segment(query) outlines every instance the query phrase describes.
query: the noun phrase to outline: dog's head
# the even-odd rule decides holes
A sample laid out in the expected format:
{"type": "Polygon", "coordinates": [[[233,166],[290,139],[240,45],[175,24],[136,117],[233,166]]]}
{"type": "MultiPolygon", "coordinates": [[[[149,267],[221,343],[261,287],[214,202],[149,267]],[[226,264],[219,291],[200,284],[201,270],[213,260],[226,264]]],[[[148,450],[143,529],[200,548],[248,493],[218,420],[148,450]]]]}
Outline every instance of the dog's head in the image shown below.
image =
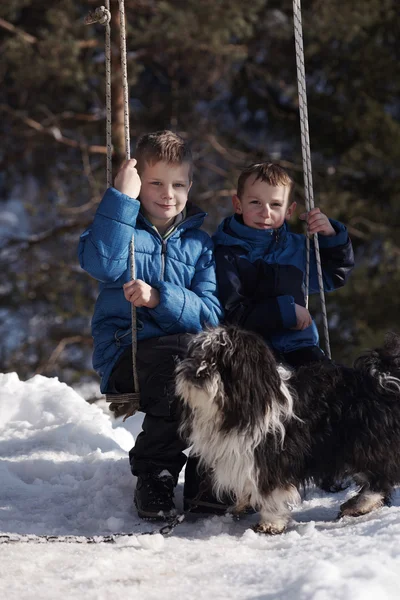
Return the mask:
{"type": "Polygon", "coordinates": [[[355,360],[354,366],[357,370],[361,370],[367,372],[371,375],[378,378],[382,386],[388,389],[400,392],[400,335],[394,332],[390,332],[386,334],[383,346],[366,352],[355,360]]]}
{"type": "Polygon", "coordinates": [[[291,397],[285,383],[281,379],[274,356],[262,339],[254,333],[243,330],[235,326],[226,326],[207,330],[194,335],[189,345],[187,357],[176,367],[176,385],[177,393],[192,410],[203,411],[211,418],[218,416],[222,428],[228,430],[234,428],[243,430],[265,421],[268,417],[275,422],[282,419],[283,413],[288,413],[288,403],[292,411],[291,397]]]}

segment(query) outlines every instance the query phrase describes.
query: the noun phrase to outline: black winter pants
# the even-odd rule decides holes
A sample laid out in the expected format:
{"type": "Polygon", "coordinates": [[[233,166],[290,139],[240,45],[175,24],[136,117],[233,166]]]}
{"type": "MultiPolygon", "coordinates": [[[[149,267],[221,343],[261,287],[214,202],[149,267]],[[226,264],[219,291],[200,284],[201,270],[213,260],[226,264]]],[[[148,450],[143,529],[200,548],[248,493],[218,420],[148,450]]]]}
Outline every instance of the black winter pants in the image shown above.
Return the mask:
{"type": "MultiPolygon", "coordinates": [[[[189,335],[185,334],[180,334],[138,341],[136,362],[141,398],[141,409],[145,414],[141,432],[137,438],[135,445],[129,452],[129,458],[132,473],[137,476],[141,474],[160,471],[166,469],[173,475],[176,481],[180,472],[186,461],[186,457],[183,451],[187,446],[178,434],[179,420],[179,401],[174,392],[174,371],[177,360],[185,357],[189,335]]],[[[132,348],[127,348],[120,358],[113,370],[109,380],[108,389],[110,393],[130,392],[133,388],[132,355],[132,348]]]]}

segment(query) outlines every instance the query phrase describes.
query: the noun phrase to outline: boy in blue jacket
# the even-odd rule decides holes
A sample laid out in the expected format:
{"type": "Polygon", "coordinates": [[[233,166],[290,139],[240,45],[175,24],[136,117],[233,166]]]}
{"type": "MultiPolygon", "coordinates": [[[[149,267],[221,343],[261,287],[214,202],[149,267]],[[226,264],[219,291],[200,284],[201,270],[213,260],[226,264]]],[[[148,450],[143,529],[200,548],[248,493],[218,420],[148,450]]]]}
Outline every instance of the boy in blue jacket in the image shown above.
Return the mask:
{"type": "MultiPolygon", "coordinates": [[[[265,162],[251,165],[239,175],[237,194],[233,197],[234,215],[223,220],[214,237],[219,297],[225,310],[225,322],[234,323],[260,334],[273,349],[278,358],[295,368],[314,361],[328,360],[320,348],[317,328],[306,306],[305,296],[306,240],[304,235],[290,232],[286,223],[295,211],[296,203],[291,201],[293,182],[285,170],[277,164],[265,162]]],[[[308,234],[318,234],[325,292],[344,286],[348,276],[354,265],[352,245],[345,226],[339,222],[329,219],[317,207],[299,217],[307,221],[308,234]]],[[[310,294],[319,291],[314,245],[311,239],[310,266],[310,294]]]]}
{"type": "Polygon", "coordinates": [[[222,315],[221,307],[216,295],[216,277],[211,238],[200,229],[206,214],[187,202],[192,180],[192,159],[190,150],[182,138],[167,130],[142,136],[137,143],[136,160],[127,161],[116,176],[114,186],[108,189],[98,207],[92,225],[81,235],[79,249],[80,264],[89,274],[101,283],[92,321],[94,344],[93,365],[101,377],[101,392],[124,393],[133,391],[131,311],[130,302],[137,306],[137,368],[141,397],[141,410],[146,413],[142,431],[129,455],[132,473],[138,477],[134,499],[140,517],[167,518],[175,514],[174,491],[179,473],[186,461],[183,451],[186,446],[178,434],[179,419],[178,402],[174,392],[174,371],[176,359],[184,356],[189,333],[198,332],[207,325],[216,326],[222,315]],[[129,247],[134,233],[136,280],[130,280],[129,247]]]}

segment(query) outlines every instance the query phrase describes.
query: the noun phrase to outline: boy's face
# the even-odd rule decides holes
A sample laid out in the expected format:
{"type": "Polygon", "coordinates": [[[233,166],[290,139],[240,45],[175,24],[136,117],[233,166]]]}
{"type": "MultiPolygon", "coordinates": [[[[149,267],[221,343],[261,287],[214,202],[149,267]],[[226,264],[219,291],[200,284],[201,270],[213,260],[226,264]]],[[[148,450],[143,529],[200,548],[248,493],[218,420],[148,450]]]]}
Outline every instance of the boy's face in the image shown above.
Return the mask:
{"type": "Polygon", "coordinates": [[[296,207],[296,202],[288,206],[290,190],[290,186],[271,186],[266,182],[256,178],[255,173],[246,180],[241,200],[237,195],[233,196],[233,205],[236,213],[242,215],[244,224],[249,227],[261,230],[277,229],[282,226],[285,220],[291,217],[296,207]]]}
{"type": "Polygon", "coordinates": [[[166,230],[173,222],[176,216],[184,209],[187,202],[189,191],[192,183],[189,178],[190,164],[185,162],[180,165],[175,165],[161,161],[154,164],[150,164],[146,163],[144,169],[140,174],[141,182],[141,188],[139,197],[145,217],[158,229],[162,232],[166,230]]]}

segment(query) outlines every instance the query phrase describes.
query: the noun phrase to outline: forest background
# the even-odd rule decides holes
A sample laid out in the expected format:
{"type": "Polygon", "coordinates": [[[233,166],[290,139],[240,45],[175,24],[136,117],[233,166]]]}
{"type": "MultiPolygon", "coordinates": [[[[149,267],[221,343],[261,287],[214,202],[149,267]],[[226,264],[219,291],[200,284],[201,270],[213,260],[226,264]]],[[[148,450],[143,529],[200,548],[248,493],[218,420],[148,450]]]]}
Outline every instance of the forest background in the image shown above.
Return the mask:
{"type": "MultiPolygon", "coordinates": [[[[0,9],[0,372],[16,371],[23,380],[37,373],[57,377],[71,385],[92,379],[90,322],[98,287],[80,268],[76,257],[79,234],[89,225],[105,187],[105,119],[104,28],[100,25],[84,26],[84,16],[100,4],[95,0],[1,0],[0,9]]],[[[211,234],[222,218],[231,212],[231,198],[240,169],[253,160],[270,159],[288,168],[295,180],[299,215],[304,201],[294,41],[291,0],[184,0],[125,0],[127,38],[132,154],[140,133],[169,127],[192,141],[195,169],[191,200],[209,213],[207,229],[211,234]]],[[[304,0],[302,9],[315,201],[322,211],[347,224],[356,251],[356,266],[346,286],[326,298],[333,358],[347,364],[363,349],[381,344],[386,330],[399,330],[400,252],[400,22],[395,0],[304,0]]],[[[113,128],[114,174],[124,157],[123,110],[119,48],[118,2],[112,0],[113,128]]],[[[318,303],[313,300],[311,309],[318,317],[318,303]]]]}

